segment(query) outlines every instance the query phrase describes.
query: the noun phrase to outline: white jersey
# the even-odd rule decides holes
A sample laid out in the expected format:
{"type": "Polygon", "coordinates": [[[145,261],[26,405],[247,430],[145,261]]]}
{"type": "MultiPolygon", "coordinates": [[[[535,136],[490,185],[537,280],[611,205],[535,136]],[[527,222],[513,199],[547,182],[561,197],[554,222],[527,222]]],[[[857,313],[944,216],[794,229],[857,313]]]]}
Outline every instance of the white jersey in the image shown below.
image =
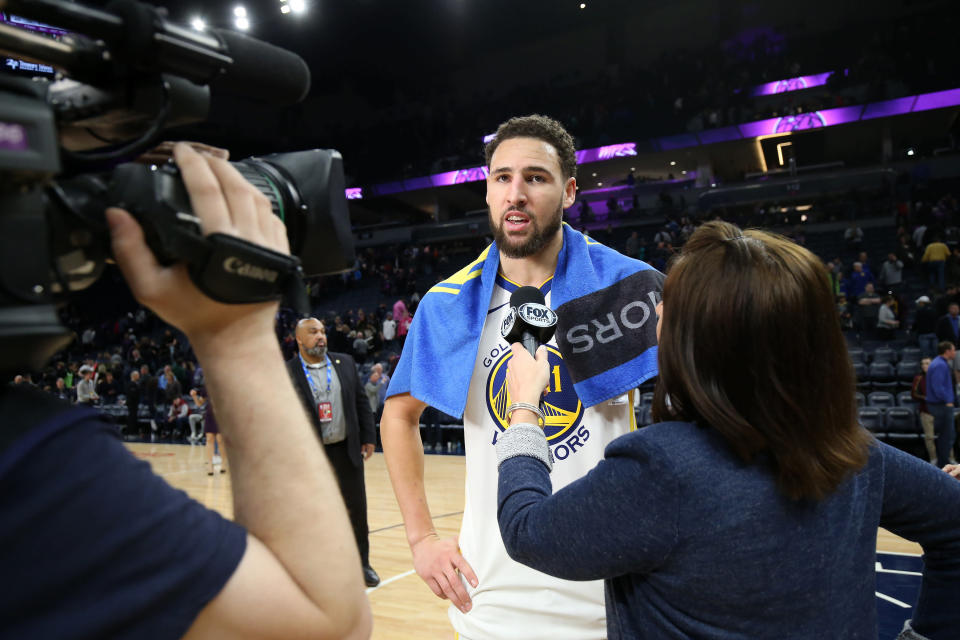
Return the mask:
{"type": "MultiPolygon", "coordinates": [[[[576,582],[558,579],[519,564],[507,556],[497,524],[497,462],[494,442],[507,426],[506,410],[510,403],[506,385],[507,362],[512,355],[508,344],[500,335],[501,324],[508,311],[510,295],[516,287],[498,275],[483,331],[464,415],[466,462],[465,507],[459,539],[460,549],[478,577],[477,589],[462,580],[474,606],[466,615],[451,605],[448,615],[461,640],[538,640],[587,640],[606,638],[603,581],[576,582]]],[[[573,385],[554,340],[548,344],[551,370],[550,392],[545,395],[546,432],[555,461],[551,477],[555,491],[586,474],[602,459],[605,446],[613,439],[635,428],[632,403],[626,395],[585,410],[574,392],[573,385]]],[[[570,558],[577,557],[577,548],[569,548],[570,558]]]]}

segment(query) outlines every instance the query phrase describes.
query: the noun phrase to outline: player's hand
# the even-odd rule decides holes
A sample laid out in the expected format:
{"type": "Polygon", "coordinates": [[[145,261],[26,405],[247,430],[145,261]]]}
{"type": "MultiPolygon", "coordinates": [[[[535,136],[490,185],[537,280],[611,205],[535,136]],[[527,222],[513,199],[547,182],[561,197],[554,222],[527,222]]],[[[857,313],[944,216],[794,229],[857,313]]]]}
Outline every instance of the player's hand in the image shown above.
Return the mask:
{"type": "Polygon", "coordinates": [[[948,464],[943,467],[943,471],[955,478],[960,479],[960,464],[948,464]]]}
{"type": "MultiPolygon", "coordinates": [[[[200,341],[209,341],[224,333],[221,341],[227,349],[242,346],[246,340],[266,331],[272,333],[277,302],[232,306],[214,301],[195,288],[183,263],[165,267],[159,264],[145,242],[141,227],[129,213],[120,209],[107,209],[114,256],[136,299],[156,312],[161,318],[184,331],[195,345],[200,341]]],[[[283,253],[290,253],[284,224],[273,214],[268,200],[225,160],[201,154],[181,142],[174,146],[174,155],[187,189],[194,212],[200,220],[204,235],[223,232],[283,253]]]]}
{"type": "Polygon", "coordinates": [[[549,383],[550,372],[548,359],[547,348],[542,345],[538,348],[535,360],[519,342],[511,345],[512,357],[508,363],[507,378],[508,393],[514,402],[523,402],[538,405],[542,394],[549,383]]]}
{"type": "Polygon", "coordinates": [[[460,552],[456,537],[441,539],[434,533],[414,544],[412,548],[414,567],[417,573],[438,597],[450,600],[452,604],[465,613],[471,609],[472,603],[460,578],[461,573],[474,588],[479,584],[472,568],[460,552]]]}
{"type": "Polygon", "coordinates": [[[361,452],[363,460],[367,460],[372,456],[375,451],[375,445],[370,443],[365,443],[361,445],[361,452]]]}

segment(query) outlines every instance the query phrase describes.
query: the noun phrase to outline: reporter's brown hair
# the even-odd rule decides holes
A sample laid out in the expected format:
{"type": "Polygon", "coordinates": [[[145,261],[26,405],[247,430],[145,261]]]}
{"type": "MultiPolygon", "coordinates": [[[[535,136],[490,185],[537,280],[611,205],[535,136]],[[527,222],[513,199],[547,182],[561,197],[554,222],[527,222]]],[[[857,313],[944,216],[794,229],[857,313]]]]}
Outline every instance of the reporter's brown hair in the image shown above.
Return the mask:
{"type": "Polygon", "coordinates": [[[855,376],[842,333],[825,268],[816,256],[782,236],[757,230],[745,230],[724,222],[708,222],[695,231],[669,269],[663,292],[664,311],[659,344],[659,379],[653,406],[655,419],[683,419],[717,431],[745,463],[769,464],[783,493],[793,499],[823,499],[846,478],[866,464],[871,435],[858,424],[855,397],[855,376]]]}

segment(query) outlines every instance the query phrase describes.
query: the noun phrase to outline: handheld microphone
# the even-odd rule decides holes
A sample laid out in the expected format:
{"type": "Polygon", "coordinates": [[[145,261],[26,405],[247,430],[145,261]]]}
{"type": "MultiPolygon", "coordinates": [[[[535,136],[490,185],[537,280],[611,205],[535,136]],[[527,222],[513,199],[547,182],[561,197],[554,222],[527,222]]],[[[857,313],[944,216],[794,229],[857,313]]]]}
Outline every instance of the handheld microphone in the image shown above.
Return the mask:
{"type": "Polygon", "coordinates": [[[556,313],[545,304],[545,298],[541,291],[535,287],[529,286],[523,286],[512,293],[510,300],[510,312],[501,325],[501,336],[511,344],[519,341],[529,353],[535,357],[537,348],[551,339],[555,333],[558,317],[556,313]]]}

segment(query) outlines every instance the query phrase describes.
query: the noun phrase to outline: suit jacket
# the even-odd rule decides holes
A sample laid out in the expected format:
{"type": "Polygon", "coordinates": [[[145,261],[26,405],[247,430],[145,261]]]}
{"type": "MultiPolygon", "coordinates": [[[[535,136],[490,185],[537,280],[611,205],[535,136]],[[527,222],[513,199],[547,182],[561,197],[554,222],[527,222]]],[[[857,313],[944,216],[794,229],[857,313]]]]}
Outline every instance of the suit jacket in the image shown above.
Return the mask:
{"type": "Polygon", "coordinates": [[[954,345],[960,347],[958,343],[958,337],[954,332],[952,323],[948,315],[943,315],[938,321],[936,327],[936,334],[939,342],[948,341],[954,343],[954,345]]]}
{"type": "MultiPolygon", "coordinates": [[[[361,444],[376,444],[373,417],[368,400],[360,384],[354,361],[351,356],[341,353],[328,352],[329,357],[339,378],[341,387],[341,400],[343,405],[346,427],[348,451],[351,462],[358,467],[362,465],[361,444]]],[[[312,391],[304,373],[299,353],[285,363],[290,376],[319,438],[321,437],[321,427],[312,391]]]]}

